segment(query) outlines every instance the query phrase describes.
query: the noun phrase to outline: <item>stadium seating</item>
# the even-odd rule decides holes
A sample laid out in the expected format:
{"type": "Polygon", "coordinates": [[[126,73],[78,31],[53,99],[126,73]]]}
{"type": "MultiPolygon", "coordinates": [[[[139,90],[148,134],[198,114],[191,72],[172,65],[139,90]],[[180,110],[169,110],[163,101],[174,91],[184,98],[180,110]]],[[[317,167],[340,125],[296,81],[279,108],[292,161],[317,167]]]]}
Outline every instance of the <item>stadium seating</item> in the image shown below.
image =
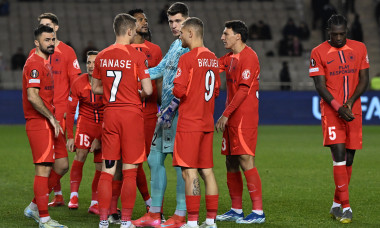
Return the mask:
{"type": "MultiPolygon", "coordinates": [[[[0,26],[7,31],[0,33],[0,52],[3,52],[7,62],[19,46],[23,47],[27,55],[33,46],[32,30],[38,24],[36,19],[41,12],[53,12],[60,18],[60,30],[58,34],[59,39],[65,42],[70,41],[74,48],[79,59],[88,41],[92,40],[99,49],[104,48],[115,41],[112,26],[112,20],[117,13],[126,12],[134,8],[142,8],[147,13],[154,43],[158,43],[165,55],[173,38],[167,24],[158,24],[159,14],[167,1],[161,0],[156,1],[144,0],[126,3],[122,1],[108,0],[87,0],[73,1],[46,0],[39,2],[12,2],[10,17],[0,17],[0,26]]],[[[205,24],[205,45],[219,56],[223,56],[226,52],[220,39],[224,21],[232,19],[240,19],[245,21],[248,26],[261,19],[271,26],[273,40],[265,41],[249,41],[248,43],[258,54],[261,66],[261,89],[268,90],[276,90],[280,88],[279,77],[282,61],[288,61],[294,90],[313,90],[313,83],[308,77],[309,56],[312,48],[321,42],[319,31],[311,31],[311,39],[303,42],[304,52],[302,57],[294,57],[290,58],[278,57],[278,44],[282,36],[281,31],[288,17],[294,18],[297,22],[303,20],[311,22],[310,1],[306,0],[241,1],[216,0],[209,0],[205,1],[193,1],[187,2],[190,8],[190,14],[203,20],[205,24]],[[274,51],[275,57],[266,57],[267,51],[274,51]]],[[[380,58],[379,39],[379,33],[372,34],[374,38],[365,36],[367,46],[376,47],[369,49],[369,55],[373,63],[380,58]]],[[[361,21],[367,23],[363,23],[364,32],[377,30],[376,22],[372,19],[373,15],[368,13],[362,13],[361,21]]],[[[15,74],[6,72],[1,77],[1,88],[13,89],[20,88],[16,81],[7,80],[15,74]]],[[[357,4],[358,13],[371,11],[373,4],[357,4]]],[[[371,72],[380,72],[380,67],[372,63],[371,72]]],[[[83,63],[80,67],[85,70],[83,63]]]]}

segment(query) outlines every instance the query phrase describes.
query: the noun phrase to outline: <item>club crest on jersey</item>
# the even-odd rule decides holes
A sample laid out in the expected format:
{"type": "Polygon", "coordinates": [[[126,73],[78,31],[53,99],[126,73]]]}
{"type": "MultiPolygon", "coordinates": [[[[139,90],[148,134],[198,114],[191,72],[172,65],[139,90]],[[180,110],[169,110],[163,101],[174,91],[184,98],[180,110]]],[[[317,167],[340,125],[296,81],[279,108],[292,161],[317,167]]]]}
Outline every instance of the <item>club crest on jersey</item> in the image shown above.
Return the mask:
{"type": "Polygon", "coordinates": [[[242,74],[242,77],[244,80],[248,80],[250,78],[251,74],[250,70],[249,69],[245,69],[247,70],[244,70],[242,74]]]}
{"type": "Polygon", "coordinates": [[[310,65],[313,67],[317,66],[316,65],[316,61],[312,58],[310,61],[310,65]]]}
{"type": "Polygon", "coordinates": [[[73,63],[73,67],[77,69],[80,69],[80,67],[77,59],[75,59],[73,63]]]}
{"type": "Polygon", "coordinates": [[[348,55],[348,60],[352,62],[356,61],[355,60],[355,57],[353,53],[351,52],[349,52],[348,55]]]}
{"type": "Polygon", "coordinates": [[[39,76],[39,72],[35,69],[33,71],[32,69],[30,76],[33,78],[37,78],[39,76]]]}
{"type": "Polygon", "coordinates": [[[60,63],[61,61],[61,59],[58,55],[56,56],[54,61],[57,63],[60,63]]]}
{"type": "Polygon", "coordinates": [[[181,75],[182,71],[181,73],[181,68],[178,68],[176,75],[175,79],[176,78],[177,78],[181,75]]]}

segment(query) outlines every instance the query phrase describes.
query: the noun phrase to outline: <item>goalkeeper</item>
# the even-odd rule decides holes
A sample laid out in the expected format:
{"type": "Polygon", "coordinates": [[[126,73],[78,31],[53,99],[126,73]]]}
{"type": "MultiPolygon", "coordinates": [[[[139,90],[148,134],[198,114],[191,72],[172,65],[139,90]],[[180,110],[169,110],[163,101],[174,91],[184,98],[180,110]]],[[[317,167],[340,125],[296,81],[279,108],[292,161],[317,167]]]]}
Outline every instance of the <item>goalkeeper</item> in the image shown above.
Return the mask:
{"type": "MultiPolygon", "coordinates": [[[[182,3],[175,3],[167,10],[169,25],[173,34],[177,39],[172,43],[166,55],[156,67],[148,69],[152,80],[163,77],[161,104],[161,109],[155,131],[153,136],[150,153],[148,158],[148,162],[151,172],[151,193],[152,203],[148,213],[133,222],[133,224],[139,227],[146,226],[156,226],[161,223],[160,214],[162,207],[164,194],[166,189],[167,183],[166,171],[164,163],[167,155],[170,154],[173,156],[173,149],[178,117],[177,108],[179,102],[172,93],[174,79],[176,75],[179,58],[185,53],[189,52],[189,48],[183,48],[182,43],[179,37],[182,22],[188,17],[188,9],[186,5],[182,3]]],[[[179,227],[185,223],[186,210],[185,189],[185,184],[182,175],[181,167],[174,167],[177,175],[176,197],[177,205],[174,215],[163,224],[162,227],[179,227]]]]}

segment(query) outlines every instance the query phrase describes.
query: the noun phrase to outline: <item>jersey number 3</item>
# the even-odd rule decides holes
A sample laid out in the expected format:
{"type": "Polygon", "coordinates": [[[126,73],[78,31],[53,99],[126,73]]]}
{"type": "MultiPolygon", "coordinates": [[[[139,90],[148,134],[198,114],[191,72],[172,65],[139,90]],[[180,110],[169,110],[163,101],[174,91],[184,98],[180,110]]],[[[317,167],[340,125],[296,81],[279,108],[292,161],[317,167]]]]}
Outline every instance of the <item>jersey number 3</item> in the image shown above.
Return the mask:
{"type": "Polygon", "coordinates": [[[114,77],[114,82],[113,80],[112,87],[110,93],[110,97],[109,102],[114,102],[116,101],[116,97],[120,81],[121,81],[122,75],[122,71],[118,71],[108,70],[107,73],[107,77],[114,77]]]}
{"type": "Polygon", "coordinates": [[[215,75],[213,71],[212,70],[208,70],[205,77],[205,90],[206,88],[205,96],[205,100],[208,101],[213,97],[215,84],[215,75]]]}

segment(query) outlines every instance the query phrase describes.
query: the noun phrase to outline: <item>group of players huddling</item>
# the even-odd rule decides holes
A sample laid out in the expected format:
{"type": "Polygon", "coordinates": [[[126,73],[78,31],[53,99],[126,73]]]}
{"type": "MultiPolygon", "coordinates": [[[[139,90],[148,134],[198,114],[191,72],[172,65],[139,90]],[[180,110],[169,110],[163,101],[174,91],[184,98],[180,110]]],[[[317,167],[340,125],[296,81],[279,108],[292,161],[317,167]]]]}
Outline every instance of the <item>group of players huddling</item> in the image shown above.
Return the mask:
{"type": "MultiPolygon", "coordinates": [[[[237,20],[226,22],[221,38],[225,48],[232,51],[218,59],[203,43],[204,26],[200,18],[190,17],[186,4],[178,2],[171,5],[167,12],[169,25],[175,39],[163,59],[160,47],[149,41],[150,36],[146,14],[140,9],[118,14],[114,19],[113,26],[116,37],[116,42],[100,52],[90,50],[87,54],[87,73],[82,75],[73,49],[57,39],[57,33],[59,26],[58,19],[53,13],[43,13],[38,18],[40,25],[34,32],[36,48],[32,50],[23,70],[23,103],[27,134],[32,152],[35,166],[34,199],[24,210],[25,216],[34,219],[42,227],[67,227],[50,218],[47,208],[64,205],[59,179],[69,170],[68,150],[76,153],[71,168],[69,209],[78,209],[78,192],[82,176],[83,165],[89,153],[94,153],[95,173],[92,184],[92,199],[88,212],[100,215],[99,227],[109,227],[109,223],[118,224],[123,228],[136,227],[217,227],[216,221],[235,221],[240,224],[265,223],[262,202],[261,180],[255,165],[255,155],[258,121],[258,97],[260,68],[257,54],[245,44],[248,36],[248,29],[244,22],[237,20]],[[232,203],[231,210],[218,216],[218,189],[213,170],[213,129],[223,132],[222,154],[226,155],[227,183],[232,203]],[[173,155],[173,166],[177,175],[176,199],[177,205],[173,216],[166,220],[162,216],[164,196],[167,183],[164,161],[168,154],[173,155]],[[226,72],[227,92],[226,108],[215,125],[213,118],[215,99],[219,94],[220,80],[219,74],[222,70],[226,72]],[[146,203],[147,213],[137,220],[131,221],[136,195],[137,187],[146,203]],[[239,169],[243,170],[252,203],[252,211],[245,217],[242,208],[243,180],[239,169]],[[201,192],[198,172],[205,183],[206,221],[198,225],[201,192]],[[151,173],[151,190],[149,195],[146,178],[142,165],[147,160],[151,173]],[[74,116],[79,102],[79,115],[74,136],[74,116]],[[55,198],[48,204],[49,193],[54,190],[55,198]],[[120,211],[116,208],[120,196],[122,207],[120,211]]],[[[325,145],[331,145],[334,161],[334,177],[337,187],[331,214],[343,222],[351,222],[352,212],[348,203],[348,182],[347,173],[352,164],[353,155],[358,146],[347,147],[347,152],[351,157],[351,164],[345,163],[345,124],[355,119],[350,109],[358,109],[355,100],[364,92],[365,80],[368,75],[368,61],[360,66],[360,81],[356,72],[346,75],[347,90],[344,94],[330,94],[329,77],[320,52],[338,53],[343,62],[346,50],[354,52],[357,46],[366,47],[352,40],[347,41],[344,34],[343,46],[336,46],[337,39],[332,39],[322,47],[313,51],[310,72],[324,101],[324,108],[337,117],[324,123],[325,145]],[[326,125],[329,121],[334,124],[334,128],[326,125]],[[335,126],[340,120],[342,126],[335,126]],[[340,102],[341,95],[346,99],[340,102]]],[[[338,20],[329,21],[329,29],[333,32],[331,36],[343,36],[348,23],[344,21],[338,20]]],[[[355,54],[355,60],[365,58],[366,51],[360,50],[360,56],[355,54]]]]}

